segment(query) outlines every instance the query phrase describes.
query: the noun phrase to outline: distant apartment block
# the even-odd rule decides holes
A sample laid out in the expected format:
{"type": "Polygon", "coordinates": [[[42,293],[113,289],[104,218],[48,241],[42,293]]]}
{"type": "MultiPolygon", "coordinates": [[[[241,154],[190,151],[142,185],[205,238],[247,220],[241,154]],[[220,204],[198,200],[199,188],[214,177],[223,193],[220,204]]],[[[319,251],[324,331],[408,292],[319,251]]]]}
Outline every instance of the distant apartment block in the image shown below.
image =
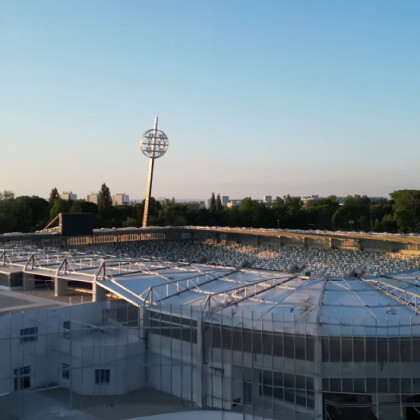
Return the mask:
{"type": "Polygon", "coordinates": [[[235,207],[240,205],[242,200],[231,200],[227,203],[226,207],[229,208],[235,207]]]}
{"type": "Polygon", "coordinates": [[[166,205],[170,203],[170,199],[165,197],[158,197],[157,200],[161,205],[166,205]]]}
{"type": "Polygon", "coordinates": [[[112,198],[113,205],[120,205],[129,204],[130,202],[129,197],[127,194],[123,193],[120,193],[113,195],[112,198]]]}
{"type": "Polygon", "coordinates": [[[270,195],[264,195],[263,198],[263,203],[267,204],[271,204],[272,200],[272,196],[270,195]]]}
{"type": "Polygon", "coordinates": [[[64,200],[77,200],[77,194],[73,194],[72,192],[62,192],[64,193],[60,194],[60,198],[64,200]]]}
{"type": "Polygon", "coordinates": [[[229,201],[229,196],[222,196],[222,197],[221,201],[223,206],[225,207],[229,201]]]}
{"type": "Polygon", "coordinates": [[[308,196],[303,196],[300,198],[305,207],[306,206],[308,202],[312,200],[317,201],[321,198],[317,195],[310,195],[308,196]]]}
{"type": "Polygon", "coordinates": [[[199,208],[206,208],[206,204],[205,201],[189,201],[184,204],[189,204],[195,206],[199,208]]]}
{"type": "Polygon", "coordinates": [[[88,195],[87,196],[87,201],[95,204],[98,204],[98,198],[99,194],[97,193],[92,193],[88,195]]]}

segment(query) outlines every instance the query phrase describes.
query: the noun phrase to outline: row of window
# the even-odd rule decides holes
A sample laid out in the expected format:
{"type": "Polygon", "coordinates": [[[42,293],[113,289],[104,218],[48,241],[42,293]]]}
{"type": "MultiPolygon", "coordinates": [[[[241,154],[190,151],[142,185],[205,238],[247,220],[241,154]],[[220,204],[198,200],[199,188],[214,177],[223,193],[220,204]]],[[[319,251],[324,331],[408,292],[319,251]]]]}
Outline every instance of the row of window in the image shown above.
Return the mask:
{"type": "Polygon", "coordinates": [[[420,378],[323,378],[323,391],[330,392],[357,393],[366,394],[375,393],[389,393],[393,394],[408,393],[410,394],[415,393],[420,393],[420,378]]]}
{"type": "Polygon", "coordinates": [[[149,314],[149,318],[155,320],[163,321],[169,323],[173,323],[173,324],[189,326],[196,328],[197,326],[197,321],[193,319],[189,318],[181,317],[174,315],[166,314],[159,312],[150,311],[149,314]]]}
{"type": "Polygon", "coordinates": [[[196,328],[189,327],[183,325],[156,320],[150,320],[149,323],[150,327],[149,331],[153,334],[169,337],[173,339],[181,340],[185,341],[189,343],[197,343],[197,332],[196,328]]]}
{"type": "MultiPolygon", "coordinates": [[[[247,329],[241,329],[212,324],[205,327],[205,347],[221,348],[244,352],[290,358],[301,360],[314,360],[314,337],[310,336],[273,332],[264,332],[247,329]]],[[[329,337],[322,339],[322,356],[324,362],[381,362],[385,363],[392,362],[420,362],[420,338],[383,338],[329,337]]],[[[196,321],[157,313],[151,313],[150,325],[152,333],[195,343],[197,342],[196,321]]]]}
{"type": "Polygon", "coordinates": [[[342,337],[331,337],[322,339],[322,354],[324,362],[381,362],[385,363],[392,362],[420,362],[420,338],[404,338],[400,337],[387,339],[374,337],[370,338],[342,337]]]}
{"type": "Polygon", "coordinates": [[[314,338],[310,336],[290,334],[284,333],[259,331],[247,329],[230,328],[230,327],[215,325],[209,325],[210,332],[210,336],[206,336],[206,345],[217,348],[229,349],[244,352],[260,354],[304,360],[314,360],[314,338]]]}
{"type": "Polygon", "coordinates": [[[170,315],[159,312],[149,311],[149,320],[150,332],[153,334],[160,335],[192,343],[197,343],[197,321],[190,318],[181,317],[176,315],[170,315]]]}
{"type": "Polygon", "coordinates": [[[281,400],[309,408],[314,408],[314,382],[313,377],[311,377],[300,375],[284,374],[280,372],[266,371],[264,370],[259,373],[259,380],[260,384],[259,389],[259,395],[269,399],[281,400]]]}

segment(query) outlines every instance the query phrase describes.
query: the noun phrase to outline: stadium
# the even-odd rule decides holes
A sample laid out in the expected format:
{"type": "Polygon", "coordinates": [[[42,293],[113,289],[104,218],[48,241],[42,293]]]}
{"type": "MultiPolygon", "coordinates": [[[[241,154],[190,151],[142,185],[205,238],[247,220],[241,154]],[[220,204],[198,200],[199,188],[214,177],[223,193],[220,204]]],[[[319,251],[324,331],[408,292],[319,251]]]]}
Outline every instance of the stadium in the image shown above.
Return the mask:
{"type": "MultiPolygon", "coordinates": [[[[418,237],[386,236],[350,233],[212,228],[159,228],[103,230],[75,237],[58,234],[0,235],[0,285],[11,294],[0,318],[0,409],[11,418],[27,417],[31,399],[45,389],[64,389],[69,391],[68,408],[76,408],[79,396],[121,396],[140,390],[155,390],[178,398],[189,409],[229,413],[244,419],[350,419],[415,419],[420,417],[420,336],[419,311],[420,241],[418,237]],[[45,287],[58,299],[73,299],[72,304],[51,305],[42,301],[21,311],[16,291],[30,292],[45,287]]],[[[140,403],[137,416],[143,415],[140,403]]]]}

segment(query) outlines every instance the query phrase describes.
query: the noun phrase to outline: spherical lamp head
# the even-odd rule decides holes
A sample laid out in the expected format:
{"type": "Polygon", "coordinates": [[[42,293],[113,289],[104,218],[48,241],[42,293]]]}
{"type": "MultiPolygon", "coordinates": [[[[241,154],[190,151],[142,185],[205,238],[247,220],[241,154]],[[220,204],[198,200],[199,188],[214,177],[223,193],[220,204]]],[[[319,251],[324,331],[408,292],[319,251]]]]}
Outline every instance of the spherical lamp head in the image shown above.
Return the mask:
{"type": "Polygon", "coordinates": [[[166,152],[169,144],[168,139],[166,135],[163,131],[156,129],[150,129],[144,133],[140,141],[140,149],[144,155],[150,158],[156,159],[163,156],[166,152]]]}

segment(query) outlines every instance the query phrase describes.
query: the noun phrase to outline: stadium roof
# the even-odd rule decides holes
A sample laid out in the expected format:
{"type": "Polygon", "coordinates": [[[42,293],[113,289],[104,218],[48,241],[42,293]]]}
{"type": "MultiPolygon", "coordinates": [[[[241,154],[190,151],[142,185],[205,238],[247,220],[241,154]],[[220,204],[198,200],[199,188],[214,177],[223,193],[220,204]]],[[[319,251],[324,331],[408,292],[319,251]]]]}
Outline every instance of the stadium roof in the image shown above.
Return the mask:
{"type": "Polygon", "coordinates": [[[0,263],[0,272],[20,269],[24,272],[43,276],[90,283],[96,282],[100,286],[134,305],[181,312],[187,316],[188,311],[201,311],[204,317],[227,320],[234,313],[244,327],[264,326],[264,329],[289,330],[298,333],[337,335],[375,335],[412,334],[414,327],[419,329],[420,295],[420,270],[380,277],[340,278],[309,278],[281,272],[176,262],[170,262],[144,258],[125,258],[96,253],[71,252],[52,249],[17,248],[4,250],[0,263]]]}

